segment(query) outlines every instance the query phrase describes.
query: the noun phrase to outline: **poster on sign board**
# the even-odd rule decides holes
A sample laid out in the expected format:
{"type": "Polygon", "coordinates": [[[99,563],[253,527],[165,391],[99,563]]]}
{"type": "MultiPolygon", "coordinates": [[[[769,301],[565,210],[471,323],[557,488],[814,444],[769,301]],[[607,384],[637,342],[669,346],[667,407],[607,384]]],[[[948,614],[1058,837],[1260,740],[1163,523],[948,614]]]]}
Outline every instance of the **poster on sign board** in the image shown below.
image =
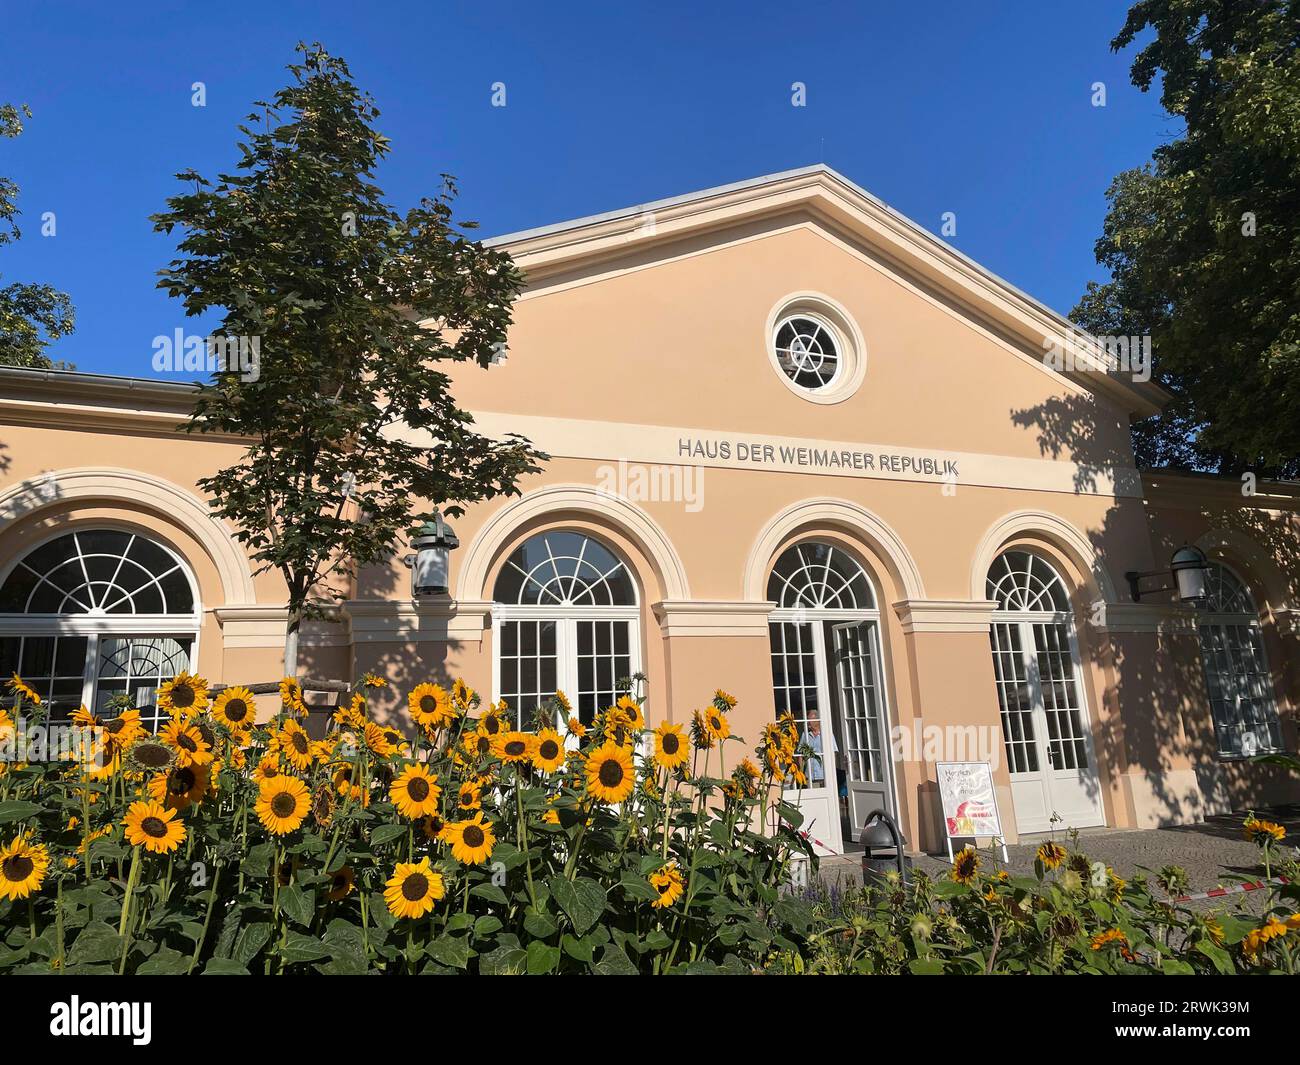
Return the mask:
{"type": "Polygon", "coordinates": [[[947,837],[1001,837],[1002,833],[992,778],[991,764],[987,762],[939,762],[936,767],[946,833],[947,837]]]}

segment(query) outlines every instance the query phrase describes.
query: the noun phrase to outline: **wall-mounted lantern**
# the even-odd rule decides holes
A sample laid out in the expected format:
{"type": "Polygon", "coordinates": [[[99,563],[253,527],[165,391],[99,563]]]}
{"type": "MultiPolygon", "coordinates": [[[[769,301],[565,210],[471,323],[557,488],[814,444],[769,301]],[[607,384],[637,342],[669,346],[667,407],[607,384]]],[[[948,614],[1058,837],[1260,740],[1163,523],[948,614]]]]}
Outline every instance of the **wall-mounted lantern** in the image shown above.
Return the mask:
{"type": "Polygon", "coordinates": [[[1201,604],[1206,598],[1206,577],[1208,562],[1204,553],[1194,546],[1185,544],[1173,553],[1168,570],[1142,572],[1130,571],[1125,574],[1133,601],[1138,603],[1143,596],[1163,592],[1176,591],[1181,602],[1191,604],[1201,604]],[[1156,588],[1140,589],[1140,583],[1143,579],[1161,576],[1171,575],[1174,583],[1156,588]]]}
{"type": "Polygon", "coordinates": [[[406,556],[405,562],[412,570],[412,592],[415,597],[430,595],[446,594],[449,590],[449,552],[459,546],[459,540],[439,512],[435,512],[432,519],[421,527],[411,541],[414,553],[406,556]]]}

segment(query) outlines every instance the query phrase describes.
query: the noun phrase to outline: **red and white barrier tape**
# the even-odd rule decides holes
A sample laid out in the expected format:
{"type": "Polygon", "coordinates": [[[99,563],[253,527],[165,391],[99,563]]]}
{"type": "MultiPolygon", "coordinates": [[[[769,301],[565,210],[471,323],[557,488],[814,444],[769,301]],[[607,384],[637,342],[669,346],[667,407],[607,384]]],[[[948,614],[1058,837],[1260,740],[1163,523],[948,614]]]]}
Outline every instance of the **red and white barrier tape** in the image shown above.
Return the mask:
{"type": "Polygon", "coordinates": [[[1233,894],[1262,889],[1274,885],[1284,885],[1290,882],[1287,877],[1275,877],[1233,885],[1228,887],[1220,887],[1206,892],[1190,894],[1177,897],[1170,900],[1176,903],[1205,900],[1222,897],[1233,894]]]}

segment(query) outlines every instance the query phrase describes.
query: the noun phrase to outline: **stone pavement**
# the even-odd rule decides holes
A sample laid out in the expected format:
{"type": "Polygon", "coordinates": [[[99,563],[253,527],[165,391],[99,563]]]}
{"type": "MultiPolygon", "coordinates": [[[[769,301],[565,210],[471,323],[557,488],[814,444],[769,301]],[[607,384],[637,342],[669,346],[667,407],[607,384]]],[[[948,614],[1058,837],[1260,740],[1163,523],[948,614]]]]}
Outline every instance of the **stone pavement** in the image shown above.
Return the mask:
{"type": "MultiPolygon", "coordinates": [[[[1164,865],[1179,865],[1188,873],[1190,894],[1232,884],[1231,874],[1253,879],[1263,875],[1258,866],[1259,847],[1243,837],[1242,827],[1243,814],[1210,818],[1206,823],[1138,831],[1105,829],[1085,830],[1079,834],[1079,846],[1091,859],[1104,861],[1126,880],[1141,868],[1155,873],[1164,865]]],[[[860,883],[860,853],[822,860],[821,879],[825,882],[860,883]]],[[[1256,813],[1258,817],[1281,823],[1288,832],[1283,847],[1300,846],[1300,804],[1256,813]]],[[[1034,855],[1043,837],[1008,847],[1010,872],[1033,875],[1034,855]]],[[[912,855],[913,865],[934,876],[945,876],[949,868],[946,856],[912,855]]],[[[999,867],[1001,855],[980,843],[986,869],[999,867]]],[[[1059,834],[1055,838],[1068,844],[1068,839],[1059,834]]],[[[1247,896],[1264,894],[1250,891],[1247,896]]]]}

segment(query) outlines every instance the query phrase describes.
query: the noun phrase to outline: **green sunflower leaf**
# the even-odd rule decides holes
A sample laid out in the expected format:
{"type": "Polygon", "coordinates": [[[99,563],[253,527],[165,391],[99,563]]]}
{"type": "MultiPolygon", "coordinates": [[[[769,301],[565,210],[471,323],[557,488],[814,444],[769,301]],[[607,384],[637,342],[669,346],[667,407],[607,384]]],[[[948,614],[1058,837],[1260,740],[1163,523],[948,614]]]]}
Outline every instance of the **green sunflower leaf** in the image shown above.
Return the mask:
{"type": "Polygon", "coordinates": [[[559,876],[550,878],[549,884],[551,892],[557,903],[569,918],[577,935],[581,936],[597,922],[605,911],[607,904],[607,896],[604,888],[597,882],[583,877],[571,882],[559,876]]]}

